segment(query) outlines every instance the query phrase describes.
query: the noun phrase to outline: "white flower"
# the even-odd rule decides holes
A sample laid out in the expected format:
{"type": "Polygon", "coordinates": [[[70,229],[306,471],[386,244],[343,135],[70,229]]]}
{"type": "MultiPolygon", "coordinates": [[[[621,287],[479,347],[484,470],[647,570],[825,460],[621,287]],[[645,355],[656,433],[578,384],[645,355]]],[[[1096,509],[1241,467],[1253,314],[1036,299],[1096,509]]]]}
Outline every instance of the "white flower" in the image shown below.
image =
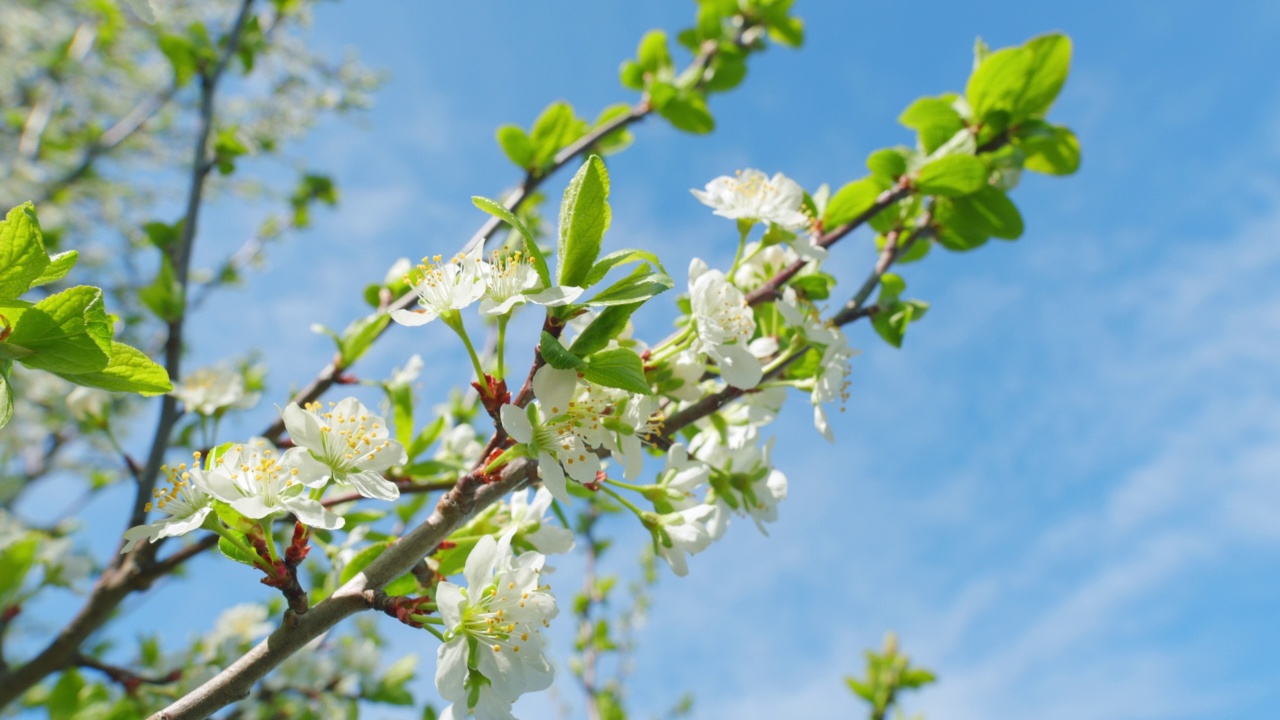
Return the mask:
{"type": "MultiPolygon", "coordinates": [[[[752,425],[729,426],[724,439],[716,428],[709,428],[699,433],[691,442],[691,453],[699,459],[729,475],[740,514],[750,515],[760,531],[768,535],[763,523],[777,520],[777,505],[787,496],[787,477],[772,466],[771,455],[775,439],[771,438],[762,446],[758,443],[759,429],[752,425]]],[[[707,523],[713,539],[718,539],[727,527],[728,513],[732,511],[730,503],[722,497],[717,497],[717,503],[723,514],[720,518],[714,518],[707,523]]]]}
{"type": "Polygon", "coordinates": [[[535,292],[530,292],[540,287],[540,281],[533,263],[533,257],[517,252],[503,254],[494,250],[487,271],[485,296],[481,303],[480,312],[485,315],[496,316],[506,315],[517,305],[529,302],[546,306],[559,306],[571,303],[584,292],[583,288],[568,286],[554,286],[535,292]]]}
{"type": "Polygon", "coordinates": [[[659,484],[666,488],[668,501],[677,509],[685,509],[696,503],[694,492],[709,481],[710,469],[705,463],[690,457],[685,446],[680,443],[674,443],[668,451],[664,468],[659,475],[659,484]]]}
{"type": "Polygon", "coordinates": [[[224,363],[213,366],[197,369],[183,378],[170,394],[181,400],[186,410],[208,417],[228,408],[245,408],[250,407],[257,402],[257,394],[247,394],[243,377],[239,372],[224,363]]]}
{"type": "Polygon", "coordinates": [[[656,398],[642,395],[631,395],[616,403],[610,416],[601,423],[608,432],[601,444],[612,452],[614,459],[620,462],[624,469],[624,479],[633,480],[638,477],[643,467],[644,452],[640,439],[651,442],[660,433],[662,421],[658,411],[658,402],[656,398]]]}
{"type": "Polygon", "coordinates": [[[419,354],[415,353],[408,360],[403,369],[399,368],[394,369],[387,383],[389,386],[396,387],[408,386],[418,378],[424,366],[424,362],[422,358],[419,354]]]}
{"type": "MultiPolygon", "coordinates": [[[[446,642],[439,647],[436,686],[443,698],[474,712],[481,718],[503,717],[510,714],[509,706],[522,694],[549,688],[555,670],[544,654],[544,641],[541,631],[558,612],[554,596],[539,581],[544,559],[540,553],[529,552],[513,557],[508,536],[496,541],[490,536],[482,537],[468,556],[464,571],[467,589],[443,580],[437,587],[438,609],[447,631],[446,642]]],[[[466,713],[451,713],[456,718],[466,713]]]]}
{"type": "Polygon", "coordinates": [[[479,442],[477,433],[474,427],[468,423],[461,423],[449,429],[442,435],[437,449],[434,455],[434,459],[441,460],[454,459],[464,466],[470,467],[478,461],[483,450],[483,445],[479,442]]]}
{"type": "Polygon", "coordinates": [[[786,321],[799,329],[810,342],[823,348],[823,355],[817,372],[812,379],[811,401],[814,406],[814,417],[815,427],[830,443],[835,441],[822,404],[838,399],[848,400],[848,386],[849,360],[859,353],[849,347],[846,335],[838,328],[824,324],[813,314],[801,306],[792,288],[786,288],[777,306],[786,321]]]}
{"type": "Polygon", "coordinates": [[[762,248],[760,242],[753,242],[744,248],[744,258],[734,273],[732,280],[737,286],[745,291],[754,290],[801,258],[788,244],[773,244],[762,248]]]}
{"type": "Polygon", "coordinates": [[[343,519],[325,509],[319,502],[303,494],[308,487],[322,487],[329,475],[329,470],[302,448],[292,448],[278,457],[275,449],[263,438],[252,438],[246,445],[234,445],[224,453],[215,467],[204,475],[211,495],[227,503],[235,510],[248,518],[259,519],[280,513],[291,512],[305,525],[327,529],[343,527],[343,519]]]}
{"type": "Polygon", "coordinates": [[[71,417],[82,422],[103,418],[109,406],[110,396],[107,392],[95,388],[81,387],[75,387],[66,397],[66,406],[71,417]]]}
{"type": "Polygon", "coordinates": [[[719,367],[721,375],[729,385],[743,389],[753,388],[762,378],[763,369],[759,360],[751,351],[749,345],[756,328],[755,318],[741,291],[728,282],[719,270],[709,270],[702,260],[695,258],[691,263],[689,271],[692,315],[697,333],[695,348],[713,358],[719,367]]]}
{"type": "MultiPolygon", "coordinates": [[[[567,370],[558,370],[546,364],[536,372],[533,379],[533,390],[542,410],[543,420],[535,424],[528,412],[513,405],[504,405],[500,411],[500,418],[507,433],[519,443],[526,444],[537,459],[544,484],[555,498],[566,503],[570,502],[565,481],[565,473],[580,483],[593,482],[600,467],[599,457],[585,445],[580,432],[593,432],[597,430],[582,417],[569,412],[577,381],[577,373],[567,370]]],[[[600,425],[598,416],[593,424],[600,425]]]]}
{"type": "Polygon", "coordinates": [[[661,524],[660,528],[654,528],[656,551],[669,565],[678,576],[685,576],[688,572],[686,556],[696,554],[706,549],[713,539],[706,526],[707,521],[719,511],[714,505],[698,504],[676,512],[659,516],[661,524]]]}
{"type": "Polygon", "coordinates": [[[183,535],[200,527],[213,509],[212,504],[211,473],[207,473],[200,467],[200,456],[197,452],[193,465],[189,467],[184,463],[173,469],[162,467],[167,476],[169,487],[152,489],[153,500],[146,504],[145,511],[158,510],[164,517],[154,523],[129,528],[124,534],[125,544],[121,552],[129,552],[144,539],[153,542],[161,538],[183,535]]]}
{"type": "Polygon", "coordinates": [[[672,378],[680,381],[679,386],[665,393],[678,401],[687,402],[692,402],[697,400],[703,395],[699,383],[706,370],[706,363],[699,354],[689,350],[684,350],[672,357],[668,366],[671,372],[672,378]]]}
{"type": "Polygon", "coordinates": [[[294,403],[284,410],[283,419],[291,438],[297,446],[306,450],[318,461],[328,467],[331,476],[337,484],[353,486],[364,497],[394,501],[400,494],[398,487],[384,477],[383,472],[393,466],[407,463],[407,455],[403,446],[397,441],[390,439],[384,419],[372,413],[354,397],[348,397],[324,411],[318,403],[310,403],[305,410],[294,403]]]}
{"type": "Polygon", "coordinates": [[[402,325],[411,326],[423,325],[445,314],[455,312],[472,304],[484,294],[486,288],[485,277],[488,269],[481,257],[481,246],[478,242],[469,255],[456,255],[450,262],[442,263],[439,254],[430,262],[425,258],[423,263],[405,276],[405,281],[413,286],[419,297],[420,310],[392,310],[390,314],[393,320],[402,325]]]}
{"type": "Polygon", "coordinates": [[[750,424],[758,427],[769,424],[775,419],[786,399],[788,388],[781,386],[772,386],[756,389],[742,397],[741,401],[728,406],[723,412],[725,419],[732,424],[750,424]]]}
{"type": "Polygon", "coordinates": [[[736,177],[721,176],[708,183],[704,191],[692,190],[692,194],[703,203],[713,208],[716,215],[732,219],[767,222],[791,230],[803,229],[810,224],[810,219],[802,210],[804,196],[803,189],[796,183],[780,173],[775,174],[771,180],[760,170],[748,169],[737,173],[736,177]]]}
{"type": "Polygon", "coordinates": [[[550,507],[553,498],[547,487],[540,487],[533,495],[532,501],[528,500],[529,491],[520,491],[511,496],[509,505],[506,509],[509,515],[509,519],[500,534],[518,534],[526,540],[538,551],[544,554],[562,554],[570,551],[574,545],[574,534],[571,530],[550,523],[545,516],[550,507]]]}
{"type": "Polygon", "coordinates": [[[226,642],[232,644],[228,650],[233,652],[245,643],[251,642],[269,633],[274,627],[268,620],[269,615],[267,607],[261,604],[247,603],[234,606],[223,611],[218,617],[211,632],[205,638],[206,648],[212,653],[217,653],[226,642]]]}

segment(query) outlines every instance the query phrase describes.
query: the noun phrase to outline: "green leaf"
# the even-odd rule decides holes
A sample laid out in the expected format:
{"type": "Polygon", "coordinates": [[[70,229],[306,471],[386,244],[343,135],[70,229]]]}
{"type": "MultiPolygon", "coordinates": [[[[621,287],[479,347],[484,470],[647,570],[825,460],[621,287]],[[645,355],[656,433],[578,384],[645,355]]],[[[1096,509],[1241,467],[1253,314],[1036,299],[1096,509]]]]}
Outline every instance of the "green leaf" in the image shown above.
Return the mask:
{"type": "Polygon", "coordinates": [[[905,126],[917,130],[924,153],[931,153],[965,127],[965,122],[949,101],[935,97],[921,97],[914,102],[899,116],[899,122],[905,126]]]}
{"type": "Polygon", "coordinates": [[[830,230],[848,224],[874,206],[876,200],[884,188],[873,178],[865,178],[845,184],[828,201],[822,220],[823,229],[830,230]]]}
{"type": "Polygon", "coordinates": [[[622,264],[633,262],[646,261],[651,263],[665,274],[665,270],[654,253],[647,251],[635,249],[625,249],[610,253],[599,259],[592,267],[584,281],[583,287],[589,287],[593,286],[603,279],[612,268],[622,264]]]}
{"type": "Polygon", "coordinates": [[[50,263],[38,277],[31,282],[31,288],[55,282],[65,277],[78,261],[78,250],[69,250],[49,257],[50,263]]]}
{"type": "MultiPolygon", "coordinates": [[[[618,152],[631,145],[634,139],[632,133],[624,126],[605,134],[596,141],[593,147],[601,154],[606,155],[618,152]]],[[[632,114],[632,107],[626,103],[617,103],[603,109],[592,125],[593,128],[597,128],[621,116],[632,114]]]]}
{"type": "Polygon", "coordinates": [[[583,282],[589,273],[599,254],[603,236],[611,221],[611,210],[608,203],[609,177],[603,162],[598,156],[592,155],[582,165],[566,189],[560,211],[558,285],[583,287],[583,282]]]}
{"type": "Polygon", "coordinates": [[[9,210],[4,222],[0,223],[0,300],[16,298],[29,289],[34,281],[41,277],[51,262],[44,247],[34,205],[29,202],[9,210]]]}
{"type": "Polygon", "coordinates": [[[771,39],[780,44],[788,47],[797,48],[803,44],[804,38],[804,21],[800,18],[792,17],[768,24],[768,34],[771,39]]]}
{"type": "Polygon", "coordinates": [[[535,122],[530,133],[530,138],[534,151],[532,166],[540,170],[552,163],[559,151],[579,138],[587,131],[586,123],[576,117],[571,106],[563,101],[550,104],[535,122]]]}
{"type": "Polygon", "coordinates": [[[976,157],[963,155],[951,155],[935,160],[922,167],[914,184],[922,194],[945,196],[958,196],[976,192],[986,185],[988,174],[987,166],[976,157]]]}
{"type": "Polygon", "coordinates": [[[339,350],[343,366],[349,366],[358,360],[371,346],[390,322],[389,314],[379,312],[354,321],[344,330],[339,341],[339,350]]]}
{"type": "Polygon", "coordinates": [[[345,584],[385,552],[390,545],[386,543],[378,543],[366,547],[354,556],[343,569],[339,577],[339,585],[345,584]]]}
{"type": "MultiPolygon", "coordinates": [[[[220,537],[218,543],[218,549],[223,555],[232,561],[253,567],[257,567],[258,558],[236,546],[225,537],[220,537]]],[[[242,541],[247,546],[248,542],[243,534],[231,531],[239,536],[242,541]]]]}
{"type": "Polygon", "coordinates": [[[673,63],[669,52],[666,32],[658,29],[648,31],[642,38],[637,49],[637,62],[644,71],[655,73],[663,69],[670,68],[673,63]]]}
{"type": "Polygon", "coordinates": [[[21,362],[27,367],[62,373],[78,373],[99,371],[106,367],[110,358],[110,348],[112,329],[103,306],[101,289],[89,286],[77,286],[48,297],[26,310],[14,323],[8,342],[31,350],[33,354],[22,358],[21,362]]]}
{"type": "Polygon", "coordinates": [[[1050,125],[1041,121],[1031,121],[1020,127],[1016,137],[1017,144],[1027,154],[1023,166],[1028,170],[1055,175],[1069,175],[1077,171],[1080,163],[1080,147],[1077,139],[1072,131],[1064,127],[1050,125]]]}
{"type": "Polygon", "coordinates": [[[1023,45],[1030,53],[1029,74],[1014,111],[1015,116],[1042,117],[1051,106],[1067,79],[1072,53],[1072,43],[1069,37],[1056,33],[1036,37],[1023,45]]]}
{"type": "Polygon", "coordinates": [[[677,129],[694,134],[706,134],[712,132],[715,127],[715,122],[703,97],[695,92],[679,92],[679,93],[670,97],[658,107],[658,113],[667,120],[677,129]]]}
{"type": "Polygon", "coordinates": [[[642,359],[634,352],[625,348],[614,348],[601,351],[585,358],[586,365],[582,372],[585,379],[598,385],[615,388],[646,395],[652,394],[644,373],[642,359]]]}
{"type": "Polygon", "coordinates": [[[528,170],[534,166],[533,162],[535,154],[535,148],[531,139],[520,127],[513,125],[503,125],[496,130],[496,138],[503,151],[512,162],[522,169],[528,170]]]}
{"type": "Polygon", "coordinates": [[[906,289],[906,283],[900,276],[894,273],[884,273],[881,278],[880,283],[880,291],[877,302],[882,305],[888,303],[893,303],[897,301],[900,295],[906,289]]]}
{"type": "Polygon", "coordinates": [[[534,260],[535,270],[545,289],[552,286],[548,266],[545,257],[527,226],[513,213],[502,204],[490,199],[480,196],[472,196],[472,202],[476,207],[508,223],[520,233],[524,240],[524,245],[526,250],[534,260]]]}
{"type": "Polygon", "coordinates": [[[675,282],[664,272],[653,270],[646,264],[642,264],[630,273],[583,304],[590,306],[602,306],[623,304],[644,301],[673,287],[675,282]]]}
{"type": "Polygon", "coordinates": [[[744,80],[747,73],[746,53],[732,42],[721,42],[718,51],[714,57],[709,69],[709,76],[705,81],[703,87],[708,92],[722,92],[730,90],[738,86],[744,80]]]}
{"type": "Polygon", "coordinates": [[[177,278],[172,262],[168,255],[162,255],[160,268],[154,281],[138,291],[138,296],[143,304],[165,322],[174,322],[183,315],[185,303],[183,289],[177,278]]]}
{"type": "Polygon", "coordinates": [[[568,351],[580,358],[603,349],[624,330],[630,317],[644,302],[612,305],[605,308],[583,331],[574,341],[568,351]]]}
{"type": "Polygon", "coordinates": [[[132,392],[147,396],[162,394],[172,391],[173,387],[166,370],[140,351],[124,343],[112,342],[110,346],[111,354],[109,363],[104,369],[95,372],[71,374],[57,373],[62,377],[74,383],[115,392],[132,392]]]}
{"type": "Polygon", "coordinates": [[[572,354],[550,333],[543,331],[541,336],[540,347],[541,354],[546,363],[556,369],[574,369],[581,370],[586,367],[583,360],[572,354]]]}
{"type": "Polygon", "coordinates": [[[963,225],[978,229],[984,234],[1011,240],[1017,239],[1023,234],[1024,228],[1023,220],[1015,204],[1010,200],[1005,192],[992,186],[988,186],[975,193],[954,199],[952,205],[955,215],[963,225]]]}
{"type": "Polygon", "coordinates": [[[72,720],[78,715],[81,708],[81,694],[86,684],[76,669],[69,669],[62,674],[52,689],[46,704],[49,720],[72,720]]]}
{"type": "Polygon", "coordinates": [[[11,361],[7,360],[0,360],[0,430],[11,420],[13,413],[13,394],[11,382],[9,378],[9,374],[11,366],[11,361]]]}
{"type": "Polygon", "coordinates": [[[866,162],[866,166],[874,175],[892,182],[907,172],[908,167],[906,153],[903,149],[895,148],[886,148],[871,153],[866,162]]]}
{"type": "Polygon", "coordinates": [[[26,575],[34,564],[40,538],[35,535],[25,535],[21,539],[12,541],[0,551],[0,604],[15,601],[12,595],[21,587],[26,575]]]}
{"type": "Polygon", "coordinates": [[[966,90],[966,96],[977,121],[983,121],[993,112],[1002,110],[1013,114],[1030,76],[1033,54],[1030,50],[1018,47],[1002,49],[988,55],[970,76],[966,90]]]}

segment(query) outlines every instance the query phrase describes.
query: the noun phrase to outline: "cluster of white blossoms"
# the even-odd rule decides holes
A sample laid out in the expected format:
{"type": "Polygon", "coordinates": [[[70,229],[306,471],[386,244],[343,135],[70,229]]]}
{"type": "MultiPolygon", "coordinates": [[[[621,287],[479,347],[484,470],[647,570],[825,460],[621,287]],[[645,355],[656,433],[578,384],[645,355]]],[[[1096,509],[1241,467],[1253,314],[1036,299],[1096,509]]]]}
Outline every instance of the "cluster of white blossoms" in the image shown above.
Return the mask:
{"type": "Polygon", "coordinates": [[[414,310],[397,309],[390,313],[393,320],[404,326],[420,326],[438,318],[451,322],[458,312],[481,299],[481,314],[492,316],[506,316],[518,305],[528,302],[551,307],[565,305],[577,299],[584,290],[577,287],[543,286],[535,268],[533,258],[518,252],[495,251],[487,262],[484,258],[481,244],[477,243],[470,253],[457,255],[446,262],[438,255],[424,261],[402,278],[418,296],[419,308],[414,310]]]}
{"type": "Polygon", "coordinates": [[[522,694],[550,688],[555,670],[545,654],[545,641],[542,632],[558,612],[556,601],[541,576],[545,558],[540,552],[530,551],[516,555],[511,549],[511,531],[496,540],[488,535],[481,538],[467,558],[464,573],[466,588],[444,580],[437,586],[437,604],[445,629],[444,642],[439,649],[435,686],[443,698],[452,704],[440,715],[445,720],[463,717],[472,713],[482,719],[513,718],[510,707],[522,694]]]}
{"type": "Polygon", "coordinates": [[[157,511],[157,521],[126,530],[124,552],[132,550],[137,543],[185,534],[201,527],[217,531],[217,520],[210,517],[216,503],[222,503],[248,519],[262,520],[290,513],[304,525],[331,530],[344,526],[343,518],[328,510],[322,501],[328,483],[353,489],[364,497],[392,501],[400,495],[397,486],[385,478],[384,471],[408,461],[403,445],[389,437],[384,421],[352,397],[323,409],[317,403],[304,408],[292,403],[284,412],[284,421],[295,447],[282,451],[263,437],[218,448],[207,458],[195,452],[193,464],[164,469],[168,485],[155,489],[146,512],[157,511]]]}

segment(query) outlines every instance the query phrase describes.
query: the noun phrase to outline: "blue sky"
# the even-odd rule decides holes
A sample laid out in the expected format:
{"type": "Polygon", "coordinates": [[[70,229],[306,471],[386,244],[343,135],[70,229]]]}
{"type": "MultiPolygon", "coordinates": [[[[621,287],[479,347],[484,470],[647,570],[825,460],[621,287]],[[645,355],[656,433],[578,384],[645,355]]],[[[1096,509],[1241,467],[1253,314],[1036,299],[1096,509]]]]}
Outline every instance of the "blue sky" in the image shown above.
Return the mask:
{"type": "MultiPolygon", "coordinates": [[[[734,229],[693,200],[687,189],[744,166],[784,172],[809,188],[858,178],[870,150],[911,140],[894,118],[915,97],[963,88],[976,35],[999,47],[1059,29],[1075,39],[1074,70],[1052,116],[1078,131],[1084,151],[1083,169],[1071,179],[1028,177],[1014,195],[1028,223],[1025,238],[963,255],[935,252],[903,271],[912,295],[933,305],[899,351],[857,326],[850,400],[834,420],[834,448],[814,433],[802,397],[772,427],[792,491],[767,539],[743,522],[693,563],[689,578],[662,577],[637,656],[631,690],[637,718],[654,716],[688,689],[698,718],[846,717],[861,712],[839,678],[861,668],[861,651],[895,628],[912,656],[938,672],[942,682],[907,702],[934,720],[993,718],[1271,718],[1280,699],[1275,567],[1280,546],[1280,139],[1280,109],[1274,84],[1280,13],[1269,3],[853,3],[798,0],[809,34],[800,51],[775,48],[755,58],[743,87],[712,102],[719,129],[709,137],[684,136],[653,120],[636,128],[636,146],[611,160],[614,218],[607,245],[658,249],[673,272],[695,254],[728,264],[734,229]]],[[[394,73],[364,121],[324,126],[301,149],[313,166],[336,174],[344,202],[312,231],[272,251],[272,270],[204,309],[194,355],[209,361],[257,346],[285,348],[268,356],[276,389],[306,381],[330,351],[307,327],[314,321],[340,327],[361,311],[360,290],[399,257],[451,252],[482,220],[467,197],[497,194],[517,177],[492,138],[499,123],[529,124],[546,103],[564,97],[586,116],[633,95],[616,84],[616,69],[649,27],[680,28],[692,14],[692,4],[691,3],[347,3],[321,6],[313,32],[323,48],[355,47],[366,62],[394,73]]],[[[440,373],[424,379],[427,401],[467,369],[430,331],[394,330],[357,370],[374,378],[419,351],[440,373]]],[[[850,293],[873,259],[871,236],[859,232],[835,248],[829,266],[850,293]]],[[[208,223],[198,257],[211,261],[237,245],[253,223],[226,215],[208,223]]],[[[552,697],[521,702],[522,718],[553,717],[556,702],[577,703],[571,684],[552,697]]],[[[661,309],[639,319],[654,337],[670,318],[661,309]]],[[[277,392],[246,427],[257,426],[283,394],[277,392]]],[[[204,561],[199,572],[226,572],[204,561]]]]}

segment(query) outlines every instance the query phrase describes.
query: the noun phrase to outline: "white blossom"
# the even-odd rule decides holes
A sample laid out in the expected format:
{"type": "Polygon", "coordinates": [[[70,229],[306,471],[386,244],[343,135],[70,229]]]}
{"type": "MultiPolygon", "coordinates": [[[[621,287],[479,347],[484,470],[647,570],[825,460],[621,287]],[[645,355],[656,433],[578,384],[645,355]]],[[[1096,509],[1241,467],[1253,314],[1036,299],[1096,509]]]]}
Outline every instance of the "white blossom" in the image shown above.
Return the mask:
{"type": "Polygon", "coordinates": [[[335,529],[343,526],[343,519],[325,509],[320,503],[304,494],[308,488],[323,486],[329,476],[329,469],[314,459],[306,449],[293,448],[280,455],[264,438],[252,438],[248,443],[235,445],[228,449],[205,477],[211,494],[248,518],[259,519],[282,513],[292,513],[305,525],[326,529],[335,529]]]}
{"type": "MultiPolygon", "coordinates": [[[[565,481],[565,473],[580,483],[593,482],[600,467],[599,457],[583,442],[582,433],[597,432],[587,418],[570,413],[578,378],[576,372],[556,369],[546,364],[536,372],[533,379],[533,389],[543,415],[540,421],[534,422],[527,411],[508,404],[500,408],[500,418],[507,433],[519,443],[526,444],[537,460],[543,483],[555,498],[566,503],[570,502],[565,481]]],[[[602,426],[597,416],[593,424],[602,426]]]]}
{"type": "Polygon", "coordinates": [[[420,309],[415,310],[393,309],[390,314],[393,320],[402,325],[411,326],[423,325],[445,314],[455,312],[468,306],[483,296],[486,286],[487,265],[481,257],[481,246],[478,242],[468,255],[458,254],[448,262],[441,262],[441,256],[437,255],[431,260],[424,258],[422,264],[405,276],[405,282],[412,285],[419,298],[420,309]]]}
{"type": "Polygon", "coordinates": [[[398,441],[390,439],[385,420],[371,412],[354,397],[348,397],[324,410],[319,403],[310,403],[304,410],[294,402],[283,411],[283,419],[291,438],[297,446],[310,452],[312,457],[327,467],[332,478],[339,485],[352,486],[364,497],[394,501],[400,494],[398,487],[384,477],[384,472],[393,466],[405,464],[408,458],[404,448],[398,441]]]}
{"type": "Polygon", "coordinates": [[[756,328],[755,318],[741,291],[728,282],[719,270],[709,270],[702,260],[695,258],[691,263],[689,271],[692,316],[697,334],[694,348],[715,360],[724,379],[729,385],[743,389],[753,388],[761,380],[763,369],[759,360],[751,351],[749,345],[756,328]]]}
{"type": "Polygon", "coordinates": [[[468,423],[461,423],[444,432],[439,441],[434,457],[438,460],[455,460],[464,466],[472,466],[479,460],[484,448],[474,427],[468,423]]]}
{"type": "Polygon", "coordinates": [[[689,456],[687,449],[682,443],[675,443],[668,450],[664,468],[658,477],[658,483],[667,489],[667,500],[677,509],[685,509],[697,503],[694,492],[708,483],[711,469],[704,463],[689,456]]]}
{"type": "Polygon", "coordinates": [[[408,386],[414,382],[419,377],[424,366],[423,358],[415,352],[408,360],[403,368],[395,368],[386,384],[392,387],[403,387],[408,386]]]}
{"type": "Polygon", "coordinates": [[[583,288],[568,286],[554,286],[540,289],[541,283],[534,266],[534,257],[519,252],[505,253],[494,251],[487,266],[486,289],[480,308],[482,314],[492,316],[506,315],[517,305],[529,302],[545,306],[559,306],[571,303],[583,293],[583,288]]]}
{"type": "Polygon", "coordinates": [[[672,357],[668,365],[673,379],[681,381],[679,385],[666,393],[678,401],[691,402],[698,400],[702,395],[700,384],[701,379],[706,371],[706,363],[699,354],[690,350],[683,350],[672,357]]]}
{"type": "Polygon", "coordinates": [[[187,411],[208,417],[228,408],[248,408],[257,402],[257,394],[247,394],[243,376],[236,370],[225,364],[220,364],[194,370],[182,378],[171,394],[180,400],[187,411]]]}
{"type": "Polygon", "coordinates": [[[706,549],[713,539],[707,527],[707,522],[720,511],[716,506],[705,504],[697,504],[676,512],[659,516],[661,527],[654,530],[656,551],[668,564],[678,576],[684,576],[688,574],[687,556],[696,554],[706,549]]]}
{"type": "Polygon", "coordinates": [[[200,456],[197,452],[194,462],[190,467],[184,463],[173,469],[166,467],[162,468],[168,478],[168,487],[153,488],[153,499],[144,506],[146,511],[158,510],[163,517],[155,522],[129,528],[124,534],[125,543],[121,552],[129,552],[143,539],[153,542],[161,538],[179,536],[199,528],[213,510],[212,497],[211,473],[206,473],[200,465],[200,456]]]}
{"type": "Polygon", "coordinates": [[[72,418],[82,422],[94,420],[99,420],[105,416],[110,403],[110,395],[105,391],[99,389],[80,386],[71,390],[66,397],[66,407],[72,418]]]}
{"type": "Polygon", "coordinates": [[[446,629],[445,642],[439,647],[436,680],[437,691],[457,708],[448,711],[450,717],[460,717],[471,711],[483,719],[510,717],[510,704],[524,693],[543,690],[551,685],[554,669],[544,654],[542,631],[559,611],[549,586],[539,583],[544,557],[535,551],[513,556],[508,535],[496,541],[490,535],[480,539],[467,558],[464,573],[467,589],[444,580],[437,586],[437,604],[446,629]]]}
{"type": "Polygon", "coordinates": [[[725,176],[718,177],[707,184],[704,191],[692,190],[692,194],[703,203],[714,209],[716,215],[732,219],[765,222],[777,225],[788,230],[795,230],[807,227],[811,221],[802,208],[804,197],[803,188],[779,172],[771,179],[760,170],[748,169],[738,172],[735,177],[725,176]]]}
{"type": "Polygon", "coordinates": [[[226,651],[227,655],[237,654],[241,646],[266,635],[274,628],[268,620],[269,616],[267,606],[255,603],[247,603],[234,606],[223,611],[216,620],[213,628],[203,641],[208,653],[215,656],[221,651],[226,651]]]}
{"type": "Polygon", "coordinates": [[[549,522],[546,516],[553,498],[547,487],[540,487],[532,495],[532,500],[529,499],[529,491],[520,491],[511,495],[509,504],[503,507],[509,517],[500,534],[517,534],[532,545],[538,552],[549,555],[569,552],[574,546],[574,533],[569,529],[549,522]]]}

